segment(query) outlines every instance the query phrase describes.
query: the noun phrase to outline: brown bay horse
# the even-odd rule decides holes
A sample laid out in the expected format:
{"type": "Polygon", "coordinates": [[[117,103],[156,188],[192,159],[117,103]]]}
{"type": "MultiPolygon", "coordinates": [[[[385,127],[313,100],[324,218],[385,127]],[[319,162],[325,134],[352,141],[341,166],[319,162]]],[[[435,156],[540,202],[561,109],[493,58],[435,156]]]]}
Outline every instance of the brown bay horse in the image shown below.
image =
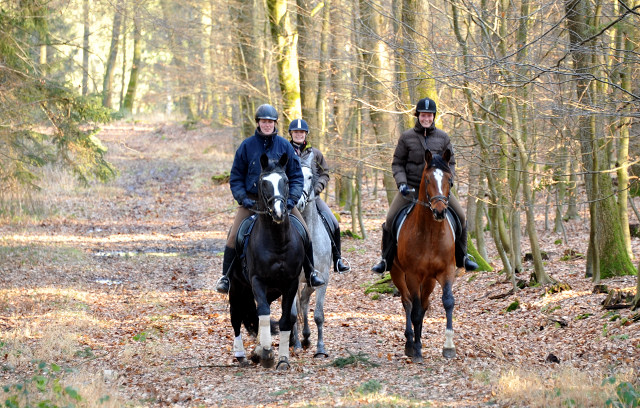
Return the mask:
{"type": "Polygon", "coordinates": [[[456,355],[453,339],[452,315],[455,302],[452,289],[456,275],[455,250],[454,233],[446,217],[446,213],[453,176],[448,164],[452,153],[448,148],[441,156],[432,154],[428,149],[425,153],[425,164],[415,206],[404,221],[398,237],[397,253],[391,271],[392,280],[399,290],[406,317],[405,338],[405,354],[415,362],[422,362],[422,350],[421,337],[424,316],[429,307],[429,298],[437,281],[442,288],[442,300],[446,315],[445,343],[443,349],[443,357],[452,358],[456,355]]]}

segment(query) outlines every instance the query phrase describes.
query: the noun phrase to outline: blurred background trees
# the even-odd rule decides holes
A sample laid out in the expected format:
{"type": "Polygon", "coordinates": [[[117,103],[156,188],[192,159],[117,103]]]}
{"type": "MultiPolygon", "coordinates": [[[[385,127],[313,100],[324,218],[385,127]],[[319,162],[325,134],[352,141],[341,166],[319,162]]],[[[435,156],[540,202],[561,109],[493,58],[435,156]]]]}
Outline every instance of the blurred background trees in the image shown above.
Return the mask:
{"type": "MultiPolygon", "coordinates": [[[[563,221],[587,213],[592,228],[585,274],[597,280],[613,275],[632,273],[628,204],[638,192],[639,43],[640,7],[638,0],[495,1],[473,0],[184,0],[7,0],[0,7],[0,173],[3,195],[20,185],[37,185],[37,168],[53,162],[66,163],[83,179],[108,177],[114,173],[93,130],[98,122],[111,118],[156,118],[206,124],[228,130],[237,143],[253,131],[255,107],[271,102],[281,111],[280,130],[284,135],[290,120],[303,114],[311,126],[310,140],[335,165],[335,205],[361,215],[360,204],[384,188],[391,199],[396,190],[389,166],[399,131],[413,125],[412,109],[417,100],[427,95],[438,102],[437,124],[452,136],[459,168],[456,192],[465,197],[471,233],[481,255],[484,251],[483,231],[489,231],[509,275],[522,269],[521,238],[528,237],[538,282],[549,283],[537,243],[536,214],[545,213],[544,227],[564,235],[563,221]]],[[[352,231],[366,235],[361,218],[353,216],[352,231]]]]}

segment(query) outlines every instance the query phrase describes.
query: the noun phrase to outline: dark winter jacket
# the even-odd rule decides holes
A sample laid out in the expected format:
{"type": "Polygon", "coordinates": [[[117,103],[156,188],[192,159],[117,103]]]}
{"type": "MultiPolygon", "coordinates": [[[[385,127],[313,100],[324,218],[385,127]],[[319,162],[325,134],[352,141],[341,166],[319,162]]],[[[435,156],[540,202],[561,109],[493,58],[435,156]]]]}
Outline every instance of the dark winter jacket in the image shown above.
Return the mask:
{"type": "Polygon", "coordinates": [[[392,170],[397,186],[403,183],[418,190],[420,185],[422,174],[425,164],[424,153],[428,149],[434,154],[442,155],[448,147],[452,153],[449,165],[455,179],[455,160],[453,152],[453,147],[447,133],[440,129],[437,129],[434,124],[428,128],[423,128],[417,120],[414,128],[406,130],[400,137],[394,153],[392,164],[392,170]]]}
{"type": "Polygon", "coordinates": [[[296,203],[301,196],[304,181],[299,159],[290,143],[276,132],[272,135],[265,136],[257,129],[254,135],[244,140],[236,151],[230,175],[230,186],[234,199],[240,204],[250,194],[257,197],[258,189],[257,185],[261,171],[260,158],[264,152],[271,159],[279,159],[283,153],[287,153],[289,158],[285,171],[289,181],[289,199],[296,203]]]}
{"type": "Polygon", "coordinates": [[[291,140],[292,145],[302,161],[313,152],[314,158],[314,172],[317,176],[317,179],[314,185],[314,191],[318,193],[324,190],[328,183],[329,179],[329,167],[321,151],[316,148],[310,146],[306,143],[302,145],[298,145],[291,140]]]}

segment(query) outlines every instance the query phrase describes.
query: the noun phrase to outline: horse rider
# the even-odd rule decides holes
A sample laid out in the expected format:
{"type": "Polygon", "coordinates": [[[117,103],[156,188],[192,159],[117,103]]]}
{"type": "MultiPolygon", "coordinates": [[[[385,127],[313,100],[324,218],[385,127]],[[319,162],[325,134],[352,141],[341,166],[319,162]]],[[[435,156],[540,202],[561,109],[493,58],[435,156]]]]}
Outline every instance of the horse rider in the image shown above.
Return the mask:
{"type": "MultiPolygon", "coordinates": [[[[386,220],[382,225],[382,259],[370,269],[376,273],[381,273],[391,270],[396,244],[392,231],[394,219],[402,208],[407,205],[409,201],[417,199],[417,195],[425,163],[424,155],[427,149],[436,154],[442,155],[447,148],[452,152],[449,166],[455,178],[455,161],[451,140],[446,132],[436,127],[434,122],[437,111],[435,101],[429,98],[423,98],[417,102],[415,110],[416,121],[414,127],[403,132],[398,141],[392,161],[392,171],[400,194],[396,194],[388,210],[386,220]]],[[[453,210],[460,220],[462,230],[459,239],[455,241],[456,267],[464,267],[469,271],[477,269],[478,265],[470,259],[467,253],[467,231],[465,213],[454,195],[449,196],[449,208],[453,210]]]]}
{"type": "Polygon", "coordinates": [[[316,148],[311,146],[307,141],[309,130],[307,122],[302,119],[294,119],[289,126],[289,134],[291,138],[290,142],[298,156],[302,159],[313,153],[314,160],[312,164],[314,172],[318,177],[313,187],[316,198],[315,202],[319,213],[325,221],[324,223],[332,242],[332,255],[334,270],[335,272],[342,273],[350,271],[350,267],[343,263],[341,255],[341,237],[339,224],[335,216],[326,203],[321,199],[320,195],[327,185],[329,180],[329,167],[322,153],[316,148]],[[328,222],[334,227],[332,232],[328,222]]]}
{"type": "MultiPolygon", "coordinates": [[[[304,181],[299,159],[288,141],[278,134],[277,128],[278,114],[275,108],[267,103],[256,108],[255,119],[257,126],[254,135],[244,140],[236,151],[230,174],[230,186],[233,197],[241,205],[238,209],[232,226],[229,232],[224,252],[222,277],[217,281],[216,290],[221,293],[228,293],[230,285],[229,274],[236,256],[235,240],[241,221],[250,216],[258,198],[258,182],[261,171],[260,156],[264,153],[271,159],[277,159],[287,152],[289,159],[285,169],[289,182],[289,195],[286,206],[289,211],[301,221],[307,231],[306,225],[299,211],[295,206],[301,196],[304,181]]],[[[312,244],[309,239],[305,249],[305,258],[303,265],[306,281],[314,287],[326,284],[314,268],[312,244]]]]}

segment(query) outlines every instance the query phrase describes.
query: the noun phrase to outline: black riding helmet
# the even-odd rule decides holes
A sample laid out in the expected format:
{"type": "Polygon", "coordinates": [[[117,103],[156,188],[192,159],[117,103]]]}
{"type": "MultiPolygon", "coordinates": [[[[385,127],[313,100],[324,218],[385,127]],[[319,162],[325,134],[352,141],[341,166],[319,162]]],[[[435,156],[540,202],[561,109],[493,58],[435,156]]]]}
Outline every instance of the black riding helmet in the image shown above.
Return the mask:
{"type": "Polygon", "coordinates": [[[278,121],[278,113],[276,109],[272,106],[268,104],[263,104],[258,107],[255,114],[255,119],[257,123],[261,119],[265,119],[269,120],[278,121]]]}
{"type": "Polygon", "coordinates": [[[429,112],[434,113],[434,117],[436,115],[437,109],[435,101],[429,98],[423,98],[417,102],[415,112],[415,116],[418,117],[421,112],[429,112]]]}

